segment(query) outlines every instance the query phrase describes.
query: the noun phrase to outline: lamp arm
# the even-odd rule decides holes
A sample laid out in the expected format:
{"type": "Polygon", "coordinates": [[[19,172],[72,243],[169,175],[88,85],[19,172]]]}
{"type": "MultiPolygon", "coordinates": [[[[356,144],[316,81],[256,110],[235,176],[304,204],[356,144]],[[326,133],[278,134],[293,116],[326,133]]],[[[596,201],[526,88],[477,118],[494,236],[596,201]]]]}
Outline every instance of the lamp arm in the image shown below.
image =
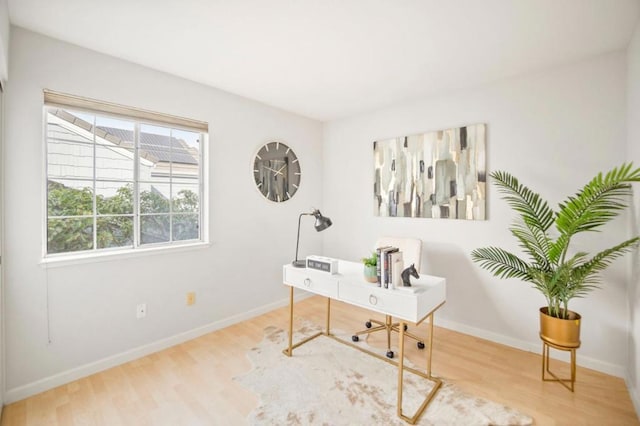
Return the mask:
{"type": "Polygon", "coordinates": [[[299,238],[301,221],[302,216],[307,215],[313,215],[313,213],[301,213],[299,216],[298,224],[297,235],[296,250],[294,263],[295,262],[299,261],[298,260],[299,238]]]}

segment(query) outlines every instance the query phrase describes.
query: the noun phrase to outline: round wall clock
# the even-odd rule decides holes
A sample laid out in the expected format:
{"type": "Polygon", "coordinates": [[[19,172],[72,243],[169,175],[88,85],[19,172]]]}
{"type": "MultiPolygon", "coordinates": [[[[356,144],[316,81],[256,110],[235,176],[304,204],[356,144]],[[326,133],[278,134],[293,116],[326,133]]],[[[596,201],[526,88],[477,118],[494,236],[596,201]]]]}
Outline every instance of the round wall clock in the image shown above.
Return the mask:
{"type": "Polygon", "coordinates": [[[254,180],[257,188],[263,196],[269,200],[276,202],[281,202],[291,199],[299,187],[301,179],[301,169],[299,161],[293,150],[285,144],[278,142],[269,142],[260,148],[254,158],[253,170],[254,180]]]}

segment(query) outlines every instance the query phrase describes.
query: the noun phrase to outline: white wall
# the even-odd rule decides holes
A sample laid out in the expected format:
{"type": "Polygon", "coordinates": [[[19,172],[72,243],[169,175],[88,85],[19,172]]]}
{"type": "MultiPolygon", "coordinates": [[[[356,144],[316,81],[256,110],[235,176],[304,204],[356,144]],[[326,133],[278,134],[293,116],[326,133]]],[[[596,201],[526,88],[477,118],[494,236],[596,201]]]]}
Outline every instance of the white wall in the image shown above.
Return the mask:
{"type": "Polygon", "coordinates": [[[9,14],[7,0],[0,0],[0,81],[4,83],[8,77],[8,63],[10,31],[9,14]]]}
{"type": "MultiPolygon", "coordinates": [[[[628,301],[630,309],[630,328],[628,369],[626,382],[637,411],[640,413],[640,250],[636,250],[631,258],[631,275],[628,290],[628,301]]],[[[636,165],[640,167],[640,23],[638,23],[628,49],[627,56],[628,69],[627,74],[627,117],[628,131],[627,142],[629,157],[636,165]]],[[[634,187],[634,199],[631,231],[636,235],[640,234],[640,187],[634,187]]]]}
{"type": "MultiPolygon", "coordinates": [[[[545,302],[541,295],[518,280],[498,280],[472,262],[469,254],[474,248],[492,245],[518,250],[507,228],[514,216],[493,186],[488,195],[488,221],[473,221],[374,217],[372,197],[373,169],[372,140],[387,138],[475,123],[488,123],[487,166],[489,171],[507,170],[544,196],[554,206],[567,195],[575,192],[597,173],[621,164],[626,158],[625,56],[621,51],[562,68],[499,82],[482,88],[461,91],[395,106],[367,114],[326,124],[324,143],[324,212],[332,218],[337,232],[323,236],[325,254],[356,260],[367,254],[381,235],[415,236],[423,240],[422,272],[447,277],[447,303],[435,317],[439,324],[539,353],[538,310],[545,302]]],[[[625,261],[618,261],[604,276],[604,288],[586,299],[577,300],[569,307],[583,314],[582,345],[577,354],[580,364],[621,376],[625,372],[628,332],[625,261]]],[[[620,219],[602,233],[583,240],[580,249],[593,250],[618,243],[628,235],[627,221],[620,219]]]]}
{"type": "MultiPolygon", "coordinates": [[[[8,68],[8,53],[10,26],[7,0],[0,0],[0,81],[4,86],[8,76],[7,72],[8,68]]],[[[2,266],[0,266],[0,414],[1,416],[4,399],[4,348],[3,325],[4,310],[3,305],[4,301],[3,296],[3,288],[4,284],[3,279],[4,272],[2,266]]],[[[4,168],[2,166],[4,145],[4,121],[2,104],[4,95],[0,94],[0,169],[4,168]]],[[[0,249],[3,249],[3,236],[4,230],[2,226],[4,212],[3,208],[4,204],[2,199],[4,174],[0,171],[0,249]]],[[[0,255],[3,255],[2,250],[0,250],[0,255]]]]}
{"type": "MultiPolygon", "coordinates": [[[[211,88],[13,27],[12,31],[10,72],[12,79],[6,95],[6,247],[6,328],[7,402],[16,399],[202,332],[284,304],[287,294],[281,281],[281,265],[293,259],[298,214],[313,206],[322,207],[321,156],[322,124],[211,88]],[[203,249],[48,268],[40,265],[43,240],[42,230],[44,203],[42,108],[44,88],[191,118],[210,123],[210,212],[211,246],[203,249]],[[295,149],[303,167],[302,187],[291,201],[277,204],[266,201],[255,188],[252,178],[252,157],[261,145],[272,140],[283,141],[295,149]],[[140,321],[135,318],[136,303],[147,302],[148,317],[140,321]],[[196,303],[192,308],[185,305],[186,291],[196,291],[196,303]]],[[[302,231],[301,254],[322,253],[322,239],[308,222],[302,231]]]]}

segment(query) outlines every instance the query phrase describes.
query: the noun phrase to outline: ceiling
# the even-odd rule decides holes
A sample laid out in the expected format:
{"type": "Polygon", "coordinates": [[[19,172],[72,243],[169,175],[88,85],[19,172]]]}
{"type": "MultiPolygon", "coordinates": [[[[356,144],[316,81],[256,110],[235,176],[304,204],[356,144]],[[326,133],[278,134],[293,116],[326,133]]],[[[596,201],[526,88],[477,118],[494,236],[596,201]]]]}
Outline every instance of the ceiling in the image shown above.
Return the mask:
{"type": "Polygon", "coordinates": [[[540,70],[599,54],[626,48],[640,13],[640,0],[270,0],[9,0],[10,19],[13,24],[78,45],[221,89],[305,116],[324,121],[341,118],[401,102],[461,88],[476,86],[507,77],[540,70]]]}

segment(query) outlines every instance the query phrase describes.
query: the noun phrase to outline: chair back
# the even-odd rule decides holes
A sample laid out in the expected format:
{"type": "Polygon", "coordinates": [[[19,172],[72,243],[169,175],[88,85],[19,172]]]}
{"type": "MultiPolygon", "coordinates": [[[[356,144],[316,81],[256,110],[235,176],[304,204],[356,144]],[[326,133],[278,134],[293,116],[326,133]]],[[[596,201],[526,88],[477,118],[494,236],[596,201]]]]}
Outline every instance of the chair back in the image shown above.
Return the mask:
{"type": "Polygon", "coordinates": [[[421,260],[421,255],[422,243],[420,239],[399,237],[382,237],[377,240],[375,248],[386,246],[390,246],[397,247],[402,252],[404,265],[407,267],[414,264],[417,271],[420,272],[421,260]]]}

